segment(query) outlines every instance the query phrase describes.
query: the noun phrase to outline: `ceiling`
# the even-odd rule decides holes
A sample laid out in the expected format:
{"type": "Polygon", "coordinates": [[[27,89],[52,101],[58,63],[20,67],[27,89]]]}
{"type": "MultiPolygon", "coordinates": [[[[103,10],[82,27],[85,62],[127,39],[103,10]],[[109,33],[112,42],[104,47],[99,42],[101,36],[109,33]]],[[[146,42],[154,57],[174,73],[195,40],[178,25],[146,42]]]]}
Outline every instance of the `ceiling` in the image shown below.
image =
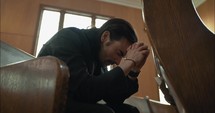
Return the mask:
{"type": "Polygon", "coordinates": [[[101,1],[111,3],[125,6],[130,7],[141,9],[142,5],[141,4],[141,0],[98,0],[101,1]]]}
{"type": "MultiPolygon", "coordinates": [[[[142,0],[98,0],[101,1],[111,3],[125,6],[134,8],[141,9],[142,6],[141,3],[142,0]]],[[[206,0],[192,0],[195,6],[197,7],[204,3],[206,0]]]]}

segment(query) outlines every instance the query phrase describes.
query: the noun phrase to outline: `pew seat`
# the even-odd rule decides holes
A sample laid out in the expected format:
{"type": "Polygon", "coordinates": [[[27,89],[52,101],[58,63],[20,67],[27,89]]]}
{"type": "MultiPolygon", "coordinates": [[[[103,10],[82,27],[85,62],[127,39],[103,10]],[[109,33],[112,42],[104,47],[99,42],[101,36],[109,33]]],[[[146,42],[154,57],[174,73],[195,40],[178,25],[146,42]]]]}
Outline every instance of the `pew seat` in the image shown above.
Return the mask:
{"type": "Polygon", "coordinates": [[[147,96],[143,98],[144,97],[139,97],[131,96],[131,97],[125,100],[125,103],[132,105],[137,107],[140,112],[141,113],[178,113],[178,112],[175,106],[170,105],[166,104],[164,104],[156,100],[151,99],[147,96]]]}

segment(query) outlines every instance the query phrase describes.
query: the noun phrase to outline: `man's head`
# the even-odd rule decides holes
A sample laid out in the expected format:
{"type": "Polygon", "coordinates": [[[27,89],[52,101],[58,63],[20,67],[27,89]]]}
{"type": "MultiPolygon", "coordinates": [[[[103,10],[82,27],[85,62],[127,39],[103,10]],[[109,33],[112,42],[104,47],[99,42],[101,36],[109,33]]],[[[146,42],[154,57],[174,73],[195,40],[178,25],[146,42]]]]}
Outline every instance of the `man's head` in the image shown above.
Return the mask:
{"type": "Polygon", "coordinates": [[[100,56],[99,54],[100,59],[103,64],[104,65],[117,64],[121,61],[122,57],[126,55],[127,49],[130,45],[136,42],[137,42],[137,37],[134,30],[131,25],[131,24],[126,21],[122,19],[116,18],[108,20],[105,24],[103,24],[99,30],[99,35],[101,38],[101,47],[100,56]]]}
{"type": "Polygon", "coordinates": [[[110,33],[110,39],[113,40],[119,40],[123,38],[126,38],[130,43],[134,43],[137,42],[137,37],[133,28],[130,23],[122,19],[116,18],[112,19],[111,19],[107,21],[107,22],[103,24],[99,30],[99,35],[101,36],[105,31],[109,31],[110,33]]]}

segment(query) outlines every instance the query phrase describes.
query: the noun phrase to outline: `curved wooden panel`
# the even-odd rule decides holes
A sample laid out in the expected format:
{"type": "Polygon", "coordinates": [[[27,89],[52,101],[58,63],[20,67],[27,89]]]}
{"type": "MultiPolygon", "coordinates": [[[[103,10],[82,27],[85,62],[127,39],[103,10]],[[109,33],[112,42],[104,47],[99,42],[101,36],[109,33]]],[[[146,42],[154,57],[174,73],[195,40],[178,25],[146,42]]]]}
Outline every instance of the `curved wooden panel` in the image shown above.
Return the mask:
{"type": "Polygon", "coordinates": [[[3,113],[63,113],[65,106],[68,85],[69,73],[67,66],[61,61],[54,57],[41,57],[15,64],[6,66],[0,68],[0,89],[1,93],[0,98],[0,112],[3,113]]]}
{"type": "Polygon", "coordinates": [[[214,90],[215,88],[215,39],[214,34],[207,29],[203,24],[196,13],[191,0],[144,0],[144,16],[147,26],[150,40],[154,50],[155,54],[159,59],[164,70],[166,74],[164,78],[169,87],[177,106],[180,113],[210,113],[214,112],[215,98],[214,99],[215,92],[214,90]]]}

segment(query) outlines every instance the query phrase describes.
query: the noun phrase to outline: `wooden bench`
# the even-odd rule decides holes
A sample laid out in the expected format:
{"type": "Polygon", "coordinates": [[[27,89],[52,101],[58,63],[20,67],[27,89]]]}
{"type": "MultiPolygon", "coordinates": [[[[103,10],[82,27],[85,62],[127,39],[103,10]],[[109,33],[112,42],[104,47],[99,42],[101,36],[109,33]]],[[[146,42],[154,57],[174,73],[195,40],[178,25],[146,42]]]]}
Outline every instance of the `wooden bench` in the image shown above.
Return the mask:
{"type": "Polygon", "coordinates": [[[146,28],[155,56],[159,59],[159,64],[163,73],[163,77],[176,104],[179,113],[214,113],[215,111],[214,107],[215,103],[215,85],[215,35],[205,27],[201,20],[198,16],[191,0],[166,0],[168,1],[160,0],[144,0],[144,7],[143,11],[144,15],[144,19],[147,25],[146,28]]]}
{"type": "Polygon", "coordinates": [[[61,61],[54,57],[42,57],[40,58],[36,58],[29,60],[4,66],[0,68],[0,93],[1,91],[0,100],[0,112],[3,113],[63,113],[67,96],[68,80],[69,76],[69,72],[67,66],[61,61]]]}

